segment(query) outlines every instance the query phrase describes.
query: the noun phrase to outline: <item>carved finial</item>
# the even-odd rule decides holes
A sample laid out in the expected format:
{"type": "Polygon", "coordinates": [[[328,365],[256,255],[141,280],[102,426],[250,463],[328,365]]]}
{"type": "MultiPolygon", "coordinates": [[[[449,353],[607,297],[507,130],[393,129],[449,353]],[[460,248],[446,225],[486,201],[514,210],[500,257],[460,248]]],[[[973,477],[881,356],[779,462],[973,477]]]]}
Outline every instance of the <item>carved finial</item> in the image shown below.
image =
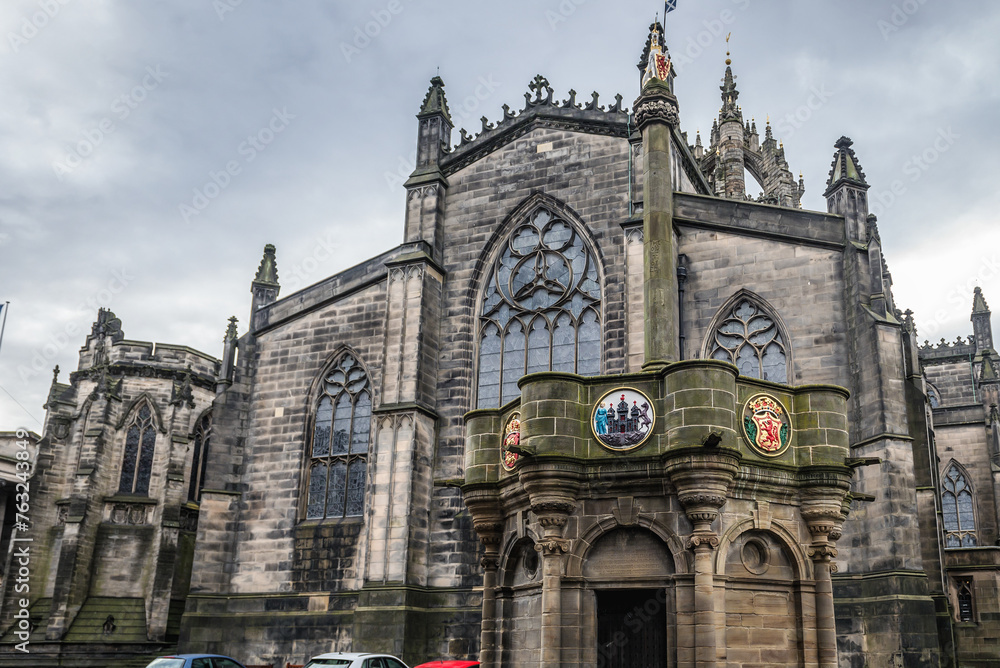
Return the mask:
{"type": "Polygon", "coordinates": [[[535,97],[534,102],[537,104],[543,101],[542,94],[544,90],[550,97],[553,91],[548,80],[543,75],[538,74],[528,86],[529,90],[535,93],[535,97]]]}
{"type": "Polygon", "coordinates": [[[228,321],[228,326],[224,338],[224,342],[234,340],[238,337],[238,331],[237,326],[238,320],[235,316],[231,316],[228,321]]]}
{"type": "Polygon", "coordinates": [[[264,254],[254,279],[254,283],[269,285],[278,286],[278,276],[276,264],[276,247],[270,243],[264,246],[264,254]]]}
{"type": "Polygon", "coordinates": [[[444,83],[440,76],[434,76],[430,82],[430,87],[421,106],[420,116],[439,113],[444,115],[450,124],[451,122],[450,113],[445,94],[444,83]]]}
{"type": "Polygon", "coordinates": [[[58,383],[59,374],[60,372],[60,366],[56,365],[53,370],[53,384],[58,383]]]}

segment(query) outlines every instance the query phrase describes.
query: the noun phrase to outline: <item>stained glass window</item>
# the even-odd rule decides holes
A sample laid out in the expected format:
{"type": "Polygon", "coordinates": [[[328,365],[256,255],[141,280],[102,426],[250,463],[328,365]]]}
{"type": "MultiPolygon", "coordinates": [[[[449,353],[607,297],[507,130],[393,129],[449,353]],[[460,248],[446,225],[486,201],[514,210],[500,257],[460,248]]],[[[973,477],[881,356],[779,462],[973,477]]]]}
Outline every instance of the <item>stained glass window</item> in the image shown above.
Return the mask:
{"type": "Polygon", "coordinates": [[[118,493],[125,494],[148,495],[155,444],[156,434],[152,419],[152,411],[145,401],[134,415],[126,431],[125,447],[118,493]]]}
{"type": "Polygon", "coordinates": [[[519,396],[517,382],[525,374],[551,370],[597,376],[601,369],[601,290],[597,263],[583,239],[570,224],[548,209],[538,208],[510,235],[488,275],[480,315],[477,407],[482,408],[498,407],[519,396]]]}
{"type": "Polygon", "coordinates": [[[709,347],[709,358],[734,363],[742,375],[782,383],[788,383],[787,350],[777,324],[773,318],[749,299],[742,299],[727,313],[718,328],[713,332],[709,347]]]}
{"type": "Polygon", "coordinates": [[[197,423],[194,431],[193,452],[188,497],[188,501],[199,502],[204,484],[211,434],[211,419],[210,414],[206,414],[197,423]]]}
{"type": "Polygon", "coordinates": [[[310,462],[306,509],[307,519],[339,518],[363,515],[372,411],[372,395],[368,375],[358,361],[351,355],[343,355],[323,380],[323,393],[317,405],[310,449],[310,462]]]}
{"type": "Polygon", "coordinates": [[[977,546],[974,500],[971,487],[965,475],[957,465],[953,464],[947,471],[943,480],[942,501],[942,512],[945,532],[946,544],[947,548],[972,547],[977,546]]]}

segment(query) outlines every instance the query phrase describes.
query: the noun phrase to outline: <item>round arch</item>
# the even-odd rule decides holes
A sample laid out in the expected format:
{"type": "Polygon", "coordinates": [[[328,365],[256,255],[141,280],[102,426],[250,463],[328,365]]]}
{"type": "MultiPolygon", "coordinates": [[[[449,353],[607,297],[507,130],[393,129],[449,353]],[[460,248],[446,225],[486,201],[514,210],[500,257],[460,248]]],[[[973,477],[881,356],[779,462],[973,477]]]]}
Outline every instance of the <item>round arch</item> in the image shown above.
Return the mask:
{"type": "Polygon", "coordinates": [[[776,540],[785,550],[795,569],[796,580],[813,579],[812,563],[808,558],[795,536],[783,525],[772,520],[768,529],[757,528],[755,519],[746,519],[731,526],[720,538],[719,546],[716,551],[715,562],[715,573],[723,576],[726,572],[726,564],[729,548],[742,534],[751,531],[757,531],[768,535],[776,540]]]}
{"type": "Polygon", "coordinates": [[[567,559],[566,574],[571,577],[583,577],[583,568],[594,547],[600,539],[616,530],[642,528],[655,536],[665,545],[673,560],[673,569],[675,574],[689,573],[692,569],[683,542],[666,526],[650,518],[640,515],[634,525],[621,524],[612,516],[605,516],[593,524],[576,542],[574,549],[567,559]]]}

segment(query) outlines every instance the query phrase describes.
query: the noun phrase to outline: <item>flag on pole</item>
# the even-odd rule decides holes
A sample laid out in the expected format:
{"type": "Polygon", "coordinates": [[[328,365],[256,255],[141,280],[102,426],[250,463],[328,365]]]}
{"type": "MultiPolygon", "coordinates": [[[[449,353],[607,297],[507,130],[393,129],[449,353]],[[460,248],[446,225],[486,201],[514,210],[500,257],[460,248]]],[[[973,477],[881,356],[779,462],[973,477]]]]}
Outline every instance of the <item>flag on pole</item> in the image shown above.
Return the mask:
{"type": "Polygon", "coordinates": [[[665,6],[664,19],[666,14],[673,11],[677,8],[677,4],[678,0],[665,0],[665,6]]]}

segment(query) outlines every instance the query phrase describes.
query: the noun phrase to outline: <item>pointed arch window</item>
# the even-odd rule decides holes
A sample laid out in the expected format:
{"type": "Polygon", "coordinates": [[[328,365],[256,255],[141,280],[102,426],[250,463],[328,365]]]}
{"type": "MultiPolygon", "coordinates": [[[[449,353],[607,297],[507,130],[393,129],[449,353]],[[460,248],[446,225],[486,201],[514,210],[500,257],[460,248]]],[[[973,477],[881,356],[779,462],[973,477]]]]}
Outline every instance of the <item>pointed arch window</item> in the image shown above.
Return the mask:
{"type": "Polygon", "coordinates": [[[352,355],[347,354],[338,360],[322,382],[322,393],[317,405],[310,447],[306,515],[307,519],[339,518],[361,516],[364,509],[372,410],[372,396],[370,380],[365,370],[352,355]]]}
{"type": "Polygon", "coordinates": [[[776,318],[770,314],[761,306],[745,296],[737,300],[733,306],[728,307],[710,335],[708,357],[732,363],[739,368],[741,375],[781,383],[788,383],[788,357],[787,348],[776,318]]]}
{"type": "Polygon", "coordinates": [[[123,494],[148,495],[155,444],[156,433],[152,417],[152,411],[148,402],[144,402],[134,415],[127,428],[124,453],[118,493],[123,494]]]}
{"type": "Polygon", "coordinates": [[[601,371],[601,289],[597,261],[582,237],[572,225],[551,210],[539,207],[508,238],[489,272],[480,310],[479,337],[479,367],[477,402],[479,408],[497,407],[518,397],[517,381],[525,374],[551,370],[595,376],[601,371]]]}
{"type": "Polygon", "coordinates": [[[188,500],[194,502],[200,502],[201,493],[205,483],[205,476],[211,436],[211,414],[205,414],[196,424],[194,432],[194,448],[189,485],[188,500]]]}
{"type": "Polygon", "coordinates": [[[978,544],[977,540],[974,497],[972,488],[965,472],[956,464],[952,464],[946,472],[942,485],[942,511],[945,533],[945,544],[946,548],[973,547],[978,544]]]}

